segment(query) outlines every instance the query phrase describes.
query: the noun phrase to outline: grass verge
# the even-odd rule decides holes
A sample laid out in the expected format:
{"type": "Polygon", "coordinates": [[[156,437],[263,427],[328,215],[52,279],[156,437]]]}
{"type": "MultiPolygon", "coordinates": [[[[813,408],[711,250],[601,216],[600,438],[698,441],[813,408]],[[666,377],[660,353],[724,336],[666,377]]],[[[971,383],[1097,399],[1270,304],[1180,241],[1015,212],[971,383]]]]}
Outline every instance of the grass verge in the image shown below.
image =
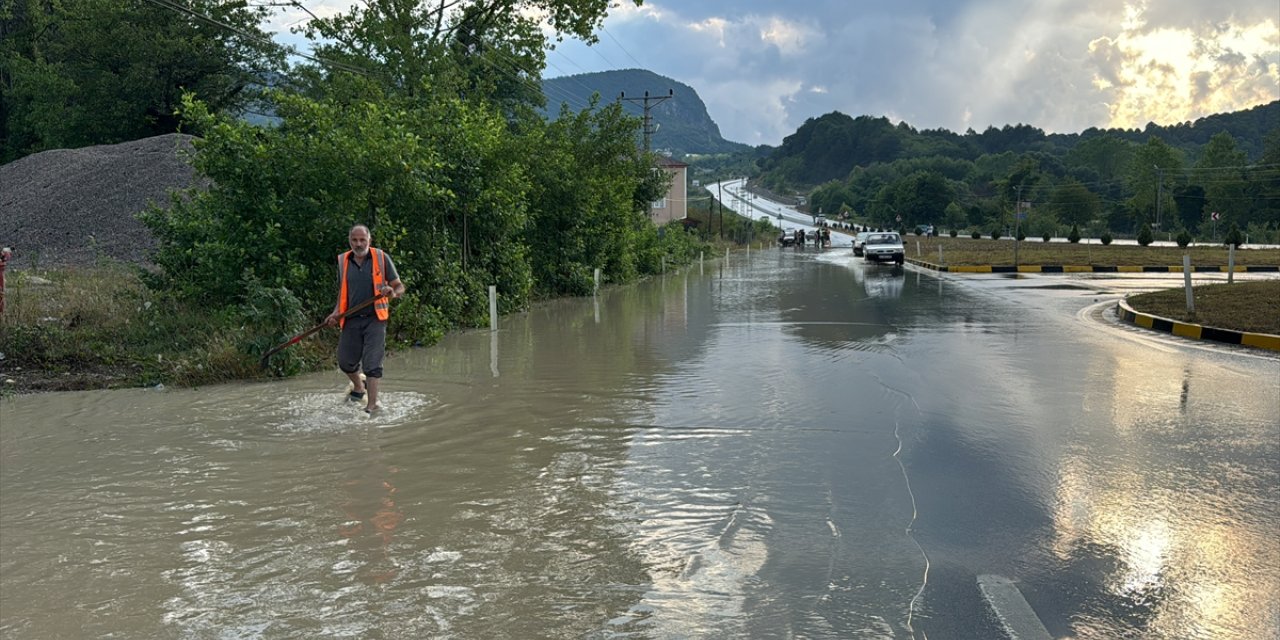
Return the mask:
{"type": "MultiPolygon", "coordinates": [[[[1192,265],[1228,265],[1228,248],[1221,246],[1194,246],[1186,248],[1158,246],[1118,245],[1102,245],[1093,240],[1091,244],[1077,244],[1029,239],[1018,243],[1017,264],[1028,265],[1181,266],[1184,253],[1190,255],[1192,265]]],[[[907,256],[934,263],[959,266],[976,265],[1015,265],[1013,240],[1002,240],[938,237],[921,237],[908,235],[904,239],[907,256]]],[[[1235,265],[1280,265],[1280,249],[1236,249],[1235,265]]]]}
{"type": "Polygon", "coordinates": [[[262,353],[261,345],[281,341],[279,328],[264,332],[233,311],[211,313],[206,308],[177,302],[146,288],[136,268],[110,262],[104,265],[7,274],[6,309],[0,317],[0,393],[10,393],[146,386],[158,384],[192,386],[309,370],[332,364],[333,342],[316,338],[273,357],[270,371],[263,371],[253,353],[262,353]]]}
{"type": "Polygon", "coordinates": [[[1189,323],[1237,331],[1280,335],[1280,280],[1259,280],[1228,284],[1222,283],[1194,286],[1192,290],[1195,310],[1194,314],[1187,312],[1186,295],[1184,287],[1130,296],[1127,301],[1135,311],[1189,323]]]}

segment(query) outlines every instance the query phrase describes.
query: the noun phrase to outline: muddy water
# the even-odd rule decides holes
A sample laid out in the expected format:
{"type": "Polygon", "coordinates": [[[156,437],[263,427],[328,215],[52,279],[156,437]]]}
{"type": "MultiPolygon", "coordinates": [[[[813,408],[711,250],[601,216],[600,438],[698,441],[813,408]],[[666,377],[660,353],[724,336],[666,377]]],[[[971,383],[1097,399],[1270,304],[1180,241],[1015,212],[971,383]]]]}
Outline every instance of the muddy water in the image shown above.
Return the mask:
{"type": "Polygon", "coordinates": [[[1280,573],[1275,489],[1280,469],[1280,368],[1275,361],[1146,340],[1126,329],[1081,330],[1088,287],[1016,294],[1032,304],[1015,307],[998,281],[955,282],[848,262],[841,255],[770,251],[578,300],[552,303],[502,321],[500,332],[466,332],[389,360],[383,412],[371,419],[343,400],[344,383],[335,373],[269,384],[43,395],[0,403],[0,634],[5,638],[770,638],[1000,637],[975,578],[988,572],[1013,577],[1052,633],[1083,638],[1274,638],[1280,573]]]}

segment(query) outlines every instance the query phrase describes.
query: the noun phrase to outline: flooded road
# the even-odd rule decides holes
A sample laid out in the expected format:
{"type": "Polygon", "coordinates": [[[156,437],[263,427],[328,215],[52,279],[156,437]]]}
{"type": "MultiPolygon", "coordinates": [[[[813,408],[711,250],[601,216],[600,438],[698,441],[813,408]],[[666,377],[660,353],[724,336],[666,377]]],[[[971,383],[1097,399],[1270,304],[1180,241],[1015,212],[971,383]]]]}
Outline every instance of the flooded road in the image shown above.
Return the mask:
{"type": "Polygon", "coordinates": [[[1004,633],[978,586],[979,576],[1008,577],[1054,638],[1247,639],[1280,635],[1280,356],[1173,338],[1115,324],[1107,302],[1133,288],[1178,286],[1178,279],[955,276],[864,265],[843,251],[770,250],[690,269],[590,299],[559,301],[501,320],[501,330],[454,334],[435,347],[398,354],[387,363],[383,414],[370,418],[342,400],[346,381],[336,372],[269,384],[39,395],[0,400],[0,636],[7,638],[1001,638],[1004,633]]]}

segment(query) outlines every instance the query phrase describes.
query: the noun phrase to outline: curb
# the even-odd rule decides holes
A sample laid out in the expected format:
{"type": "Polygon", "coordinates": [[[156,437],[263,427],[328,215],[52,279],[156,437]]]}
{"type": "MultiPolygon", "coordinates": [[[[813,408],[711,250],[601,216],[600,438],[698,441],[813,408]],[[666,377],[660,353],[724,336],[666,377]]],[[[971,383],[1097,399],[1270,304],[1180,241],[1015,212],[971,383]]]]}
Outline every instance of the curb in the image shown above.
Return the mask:
{"type": "Polygon", "coordinates": [[[1117,304],[1118,314],[1123,321],[1142,327],[1188,338],[1200,340],[1206,340],[1265,349],[1280,352],[1280,335],[1234,331],[1192,324],[1138,312],[1128,305],[1126,300],[1120,300],[1117,304]]]}
{"type": "MultiPolygon", "coordinates": [[[[906,261],[911,264],[941,272],[960,273],[1181,273],[1183,269],[1182,265],[1170,266],[1147,265],[1143,266],[1125,265],[962,265],[940,265],[908,257],[906,261]]],[[[1247,273],[1280,272],[1280,265],[1235,265],[1235,273],[1247,273]]],[[[1196,265],[1192,267],[1192,272],[1214,272],[1227,273],[1229,269],[1227,265],[1196,265]]]]}

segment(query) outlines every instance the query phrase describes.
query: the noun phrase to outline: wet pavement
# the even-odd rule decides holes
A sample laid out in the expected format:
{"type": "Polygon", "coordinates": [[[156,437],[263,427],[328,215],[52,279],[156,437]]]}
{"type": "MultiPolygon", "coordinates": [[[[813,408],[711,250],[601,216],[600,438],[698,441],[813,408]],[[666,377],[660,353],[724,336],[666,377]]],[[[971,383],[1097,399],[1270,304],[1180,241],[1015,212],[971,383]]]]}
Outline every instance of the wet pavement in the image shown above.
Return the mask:
{"type": "Polygon", "coordinates": [[[500,332],[468,331],[388,361],[384,413],[369,419],[341,399],[345,381],[336,372],[270,384],[58,394],[0,400],[0,635],[6,638],[146,637],[151,638],[1000,638],[1003,632],[978,584],[979,575],[1007,578],[1054,638],[1248,639],[1280,635],[1280,356],[1188,341],[1115,322],[1113,301],[1125,292],[1177,285],[1180,275],[957,276],[861,263],[842,249],[754,251],[590,298],[552,302],[502,320],[500,332]]]}

